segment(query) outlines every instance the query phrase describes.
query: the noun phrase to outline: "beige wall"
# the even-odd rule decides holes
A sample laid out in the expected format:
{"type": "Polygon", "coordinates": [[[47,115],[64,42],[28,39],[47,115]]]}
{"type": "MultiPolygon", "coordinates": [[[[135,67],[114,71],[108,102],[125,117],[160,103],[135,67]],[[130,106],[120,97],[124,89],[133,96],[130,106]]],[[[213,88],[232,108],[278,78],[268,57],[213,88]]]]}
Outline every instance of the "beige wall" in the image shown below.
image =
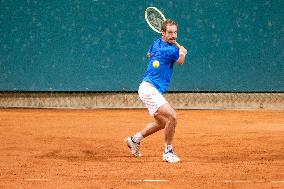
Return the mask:
{"type": "MultiPolygon", "coordinates": [[[[28,93],[8,92],[2,92],[0,95],[0,107],[8,108],[11,107],[38,108],[146,108],[140,100],[137,93],[78,93],[54,92],[56,93],[44,92],[28,93]]],[[[166,98],[172,106],[178,109],[267,109],[284,110],[284,93],[170,93],[165,95],[166,98]]]]}

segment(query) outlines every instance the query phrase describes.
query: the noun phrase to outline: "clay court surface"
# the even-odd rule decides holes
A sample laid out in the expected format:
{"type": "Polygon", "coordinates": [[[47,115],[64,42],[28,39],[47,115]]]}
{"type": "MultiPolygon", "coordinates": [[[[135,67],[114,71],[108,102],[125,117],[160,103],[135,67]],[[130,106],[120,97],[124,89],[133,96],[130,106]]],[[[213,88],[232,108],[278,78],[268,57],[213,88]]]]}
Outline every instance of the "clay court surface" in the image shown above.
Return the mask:
{"type": "Polygon", "coordinates": [[[284,112],[263,110],[255,111],[235,110],[178,110],[178,124],[176,132],[174,145],[176,153],[180,156],[182,162],[175,164],[162,163],[161,157],[164,145],[162,131],[144,140],[141,146],[142,158],[133,157],[124,143],[123,139],[141,129],[151,120],[145,109],[123,110],[125,109],[108,110],[33,109],[0,109],[0,188],[153,188],[284,188],[284,112]]]}

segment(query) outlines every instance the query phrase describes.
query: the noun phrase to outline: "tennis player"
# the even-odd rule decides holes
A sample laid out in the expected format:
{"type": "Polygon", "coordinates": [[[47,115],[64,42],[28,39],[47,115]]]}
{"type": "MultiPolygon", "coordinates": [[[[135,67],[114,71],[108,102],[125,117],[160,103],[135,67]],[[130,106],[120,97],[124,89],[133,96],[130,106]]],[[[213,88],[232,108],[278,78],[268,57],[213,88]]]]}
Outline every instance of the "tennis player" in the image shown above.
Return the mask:
{"type": "Polygon", "coordinates": [[[172,144],[177,123],[177,114],[173,107],[167,102],[163,95],[167,90],[172,76],[174,63],[184,64],[186,53],[187,55],[187,51],[182,45],[179,49],[174,45],[177,37],[177,24],[173,20],[169,20],[164,21],[161,27],[162,34],[161,38],[157,39],[151,46],[147,54],[149,58],[149,64],[147,68],[142,82],[139,87],[138,91],[140,99],[144,102],[148,109],[150,116],[154,116],[154,121],[150,123],[142,130],[134,135],[129,137],[125,140],[133,155],[140,158],[142,155],[139,150],[140,143],[143,139],[160,130],[165,129],[165,149],[162,156],[163,160],[170,163],[175,163],[180,161],[180,158],[174,152],[172,144]],[[154,61],[158,61],[160,64],[153,64],[154,61]]]}

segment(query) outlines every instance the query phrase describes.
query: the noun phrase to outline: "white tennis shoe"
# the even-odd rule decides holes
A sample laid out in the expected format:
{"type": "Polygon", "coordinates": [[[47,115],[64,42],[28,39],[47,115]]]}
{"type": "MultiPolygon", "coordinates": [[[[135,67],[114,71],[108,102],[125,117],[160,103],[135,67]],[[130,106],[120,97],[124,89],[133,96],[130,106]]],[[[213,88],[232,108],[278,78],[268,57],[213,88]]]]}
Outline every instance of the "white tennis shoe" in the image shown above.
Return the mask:
{"type": "Polygon", "coordinates": [[[133,142],[132,137],[129,137],[124,140],[126,143],[132,154],[137,157],[141,157],[142,155],[139,151],[139,147],[140,143],[137,143],[133,142]]]}
{"type": "Polygon", "coordinates": [[[170,152],[164,153],[163,154],[163,161],[165,161],[169,163],[176,163],[180,161],[180,159],[173,151],[173,150],[168,151],[170,152]]]}

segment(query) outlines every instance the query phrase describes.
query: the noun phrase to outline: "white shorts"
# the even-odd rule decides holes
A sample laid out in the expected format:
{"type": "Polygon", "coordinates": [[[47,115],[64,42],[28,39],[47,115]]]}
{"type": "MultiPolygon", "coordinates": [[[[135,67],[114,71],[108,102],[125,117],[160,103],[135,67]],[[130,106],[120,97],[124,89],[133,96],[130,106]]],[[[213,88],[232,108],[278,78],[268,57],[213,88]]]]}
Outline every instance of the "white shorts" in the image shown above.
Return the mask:
{"type": "Polygon", "coordinates": [[[152,116],[156,115],[157,110],[163,105],[167,103],[168,103],[161,93],[154,87],[148,82],[143,81],[140,85],[138,91],[140,99],[143,101],[148,109],[150,116],[152,116]]]}

